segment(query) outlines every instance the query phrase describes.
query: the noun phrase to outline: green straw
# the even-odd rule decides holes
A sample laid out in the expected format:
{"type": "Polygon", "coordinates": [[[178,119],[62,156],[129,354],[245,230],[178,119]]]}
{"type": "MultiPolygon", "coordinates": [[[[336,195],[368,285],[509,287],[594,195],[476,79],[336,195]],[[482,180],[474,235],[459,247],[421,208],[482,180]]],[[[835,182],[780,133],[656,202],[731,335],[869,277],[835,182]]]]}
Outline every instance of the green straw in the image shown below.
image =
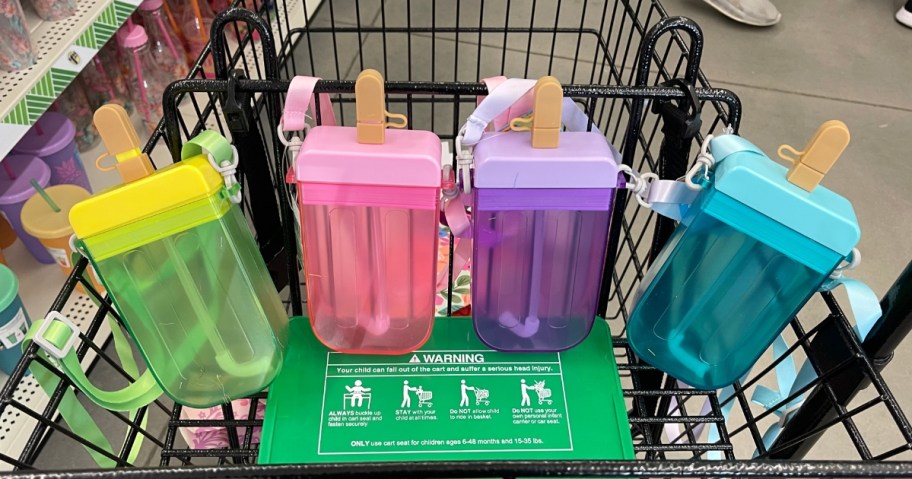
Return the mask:
{"type": "Polygon", "coordinates": [[[34,178],[30,182],[32,186],[37,192],[45,201],[52,210],[56,213],[60,213],[62,210],[53,200],[48,194],[39,184],[34,178]]]}

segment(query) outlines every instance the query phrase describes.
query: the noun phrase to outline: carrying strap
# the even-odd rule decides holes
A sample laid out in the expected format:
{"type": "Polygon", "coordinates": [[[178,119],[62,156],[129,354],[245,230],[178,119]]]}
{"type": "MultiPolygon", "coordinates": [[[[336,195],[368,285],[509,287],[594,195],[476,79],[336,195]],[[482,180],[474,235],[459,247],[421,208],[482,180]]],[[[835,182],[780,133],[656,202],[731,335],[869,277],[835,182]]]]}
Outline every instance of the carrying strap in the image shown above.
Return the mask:
{"type": "MultiPolygon", "coordinates": [[[[52,312],[47,318],[34,322],[21,346],[25,352],[33,340],[41,346],[37,354],[50,363],[59,365],[62,370],[89,399],[107,409],[117,411],[125,411],[127,416],[135,422],[138,409],[149,404],[163,393],[148,370],[141,377],[130,344],[117,322],[110,315],[106,316],[118,358],[122,368],[129,376],[140,378],[126,388],[116,391],[104,391],[92,385],[82,368],[73,346],[79,334],[79,329],[60,313],[52,312]]],[[[112,458],[118,455],[95,421],[76,396],[72,388],[67,387],[60,400],[58,411],[71,430],[92,445],[83,446],[96,463],[102,468],[114,468],[119,463],[112,458]]],[[[59,376],[34,360],[30,365],[30,369],[40,387],[50,397],[60,384],[59,376]]],[[[135,463],[145,436],[137,434],[126,460],[127,464],[135,463]]],[[[148,421],[148,414],[144,414],[139,426],[145,428],[148,421]]]]}
{"type": "MultiPolygon", "coordinates": [[[[505,122],[507,126],[513,118],[531,113],[531,95],[537,80],[529,79],[510,78],[502,81],[489,81],[485,85],[496,85],[483,100],[479,103],[474,111],[468,118],[460,133],[462,146],[471,146],[477,144],[488,127],[495,119],[494,130],[499,131],[506,127],[501,122],[508,114],[513,116],[505,122]],[[523,106],[522,111],[517,107],[523,106]]],[[[583,110],[570,98],[563,98],[562,121],[568,131],[589,131],[591,126],[593,132],[598,130],[583,110]]]]}
{"type": "MultiPolygon", "coordinates": [[[[738,142],[736,135],[724,135],[714,139],[712,135],[706,136],[696,163],[685,173],[683,181],[662,180],[648,181],[644,175],[631,174],[630,189],[640,204],[672,220],[680,221],[699,194],[710,182],[709,172],[716,163],[709,148],[711,140],[722,158],[743,149],[743,143],[738,142]]],[[[810,362],[806,361],[797,369],[791,354],[774,367],[778,390],[760,385],[756,386],[751,398],[753,402],[773,411],[780,420],[769,427],[763,436],[763,444],[768,448],[772,445],[793,413],[804,403],[805,394],[786,400],[818,378],[810,362]]],[[[861,281],[845,277],[844,272],[855,268],[860,262],[860,253],[856,248],[844,259],[848,264],[836,268],[827,280],[819,287],[818,291],[829,291],[844,285],[855,324],[855,332],[863,342],[882,314],[880,303],[875,293],[861,281]]],[[[727,386],[718,392],[723,417],[727,421],[734,402],[734,386],[727,386]]],[[[783,335],[778,335],[772,344],[773,358],[779,358],[787,352],[788,347],[783,335]]],[[[668,439],[686,440],[681,434],[679,425],[668,423],[664,427],[668,439]]],[[[707,439],[708,443],[717,443],[721,437],[716,424],[710,424],[707,439]]],[[[722,460],[721,452],[711,451],[706,454],[711,459],[722,460]]],[[[701,409],[701,415],[709,414],[708,401],[701,409]]],[[[677,406],[673,400],[668,412],[673,415],[677,406]]],[[[694,435],[699,436],[703,424],[694,428],[694,435]]],[[[749,370],[742,378],[742,383],[749,374],[749,370]]],[[[679,386],[687,387],[679,381],[679,386]]]]}
{"type": "MultiPolygon", "coordinates": [[[[285,104],[280,126],[282,132],[300,131],[305,129],[308,110],[312,113],[315,122],[316,120],[316,101],[313,93],[316,85],[320,78],[305,76],[295,76],[291,81],[285,100],[285,104]]],[[[336,122],[331,100],[328,94],[317,94],[316,98],[320,103],[320,125],[335,126],[336,122]]]]}

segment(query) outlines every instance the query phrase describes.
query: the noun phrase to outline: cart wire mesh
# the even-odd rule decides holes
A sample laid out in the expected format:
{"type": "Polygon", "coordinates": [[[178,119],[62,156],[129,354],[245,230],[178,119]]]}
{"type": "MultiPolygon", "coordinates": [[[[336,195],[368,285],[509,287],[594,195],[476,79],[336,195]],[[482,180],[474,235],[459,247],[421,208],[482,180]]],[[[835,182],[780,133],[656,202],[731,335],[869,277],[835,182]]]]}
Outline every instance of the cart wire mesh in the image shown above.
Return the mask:
{"type": "MultiPolygon", "coordinates": [[[[738,129],[742,107],[734,92],[711,88],[698,66],[704,42],[699,26],[685,18],[669,17],[658,0],[587,1],[377,0],[365,1],[236,0],[238,8],[216,17],[211,43],[202,53],[189,79],[173,83],[165,93],[165,117],[145,148],[158,168],[176,160],[181,144],[204,129],[213,129],[230,138],[242,130],[263,148],[256,161],[267,162],[280,206],[285,250],[298,251],[290,198],[284,193],[285,153],[277,131],[284,94],[293,75],[322,76],[315,91],[330,94],[340,125],[354,121],[353,80],[363,68],[375,68],[385,76],[389,111],[408,115],[410,127],[432,130],[445,142],[452,141],[486,87],[477,80],[496,75],[533,78],[550,73],[564,82],[565,95],[574,99],[634,169],[674,179],[691,162],[691,151],[706,134],[738,129]],[[218,79],[201,79],[200,71],[211,56],[218,79]],[[248,117],[239,128],[237,114],[248,117]]],[[[281,476],[411,477],[664,476],[782,476],[813,477],[912,476],[909,463],[912,429],[880,372],[909,326],[898,320],[882,327],[861,344],[836,299],[827,292],[815,298],[822,316],[793,320],[784,333],[787,352],[762,361],[727,394],[691,389],[638,360],[626,343],[625,324],[635,291],[671,226],[620,193],[614,221],[601,305],[612,331],[637,461],[578,461],[420,462],[396,463],[256,466],[260,420],[254,415],[267,393],[256,394],[241,418],[229,404],[221,406],[221,417],[202,419],[164,398],[131,417],[85,404],[111,437],[124,437],[118,452],[109,455],[119,466],[161,466],[65,473],[69,476],[165,475],[178,477],[281,476]],[[811,363],[817,378],[766,408],[752,403],[752,394],[760,387],[775,387],[777,367],[788,361],[811,363]],[[209,428],[222,432],[229,447],[205,448],[184,441],[186,428],[209,428]],[[858,454],[853,458],[831,454],[827,444],[842,443],[858,454]],[[786,424],[781,436],[768,446],[763,437],[775,424],[786,424]],[[867,428],[871,415],[890,419],[888,430],[867,428]],[[132,464],[126,459],[139,437],[146,452],[132,464]],[[845,461],[767,461],[805,458],[845,461]]],[[[57,406],[71,382],[31,346],[0,393],[0,414],[23,414],[35,421],[35,428],[19,455],[0,455],[0,461],[27,475],[36,469],[88,469],[92,463],[67,464],[56,461],[54,450],[94,446],[58,420],[57,406]],[[61,382],[43,410],[32,410],[16,396],[33,361],[56,373],[61,382]]],[[[95,355],[91,378],[115,377],[121,386],[131,379],[113,356],[104,328],[107,317],[121,322],[110,302],[84,278],[87,260],[80,261],[50,309],[65,312],[74,307],[75,287],[80,283],[98,307],[79,339],[78,355],[95,355]]],[[[304,304],[300,286],[283,290],[290,313],[301,314],[304,304]]],[[[297,254],[287,259],[288,284],[299,286],[297,254]]],[[[893,316],[908,319],[908,300],[893,316]]],[[[895,288],[908,292],[911,272],[895,288]]],[[[451,269],[447,300],[452,301],[453,275],[451,269]]]]}

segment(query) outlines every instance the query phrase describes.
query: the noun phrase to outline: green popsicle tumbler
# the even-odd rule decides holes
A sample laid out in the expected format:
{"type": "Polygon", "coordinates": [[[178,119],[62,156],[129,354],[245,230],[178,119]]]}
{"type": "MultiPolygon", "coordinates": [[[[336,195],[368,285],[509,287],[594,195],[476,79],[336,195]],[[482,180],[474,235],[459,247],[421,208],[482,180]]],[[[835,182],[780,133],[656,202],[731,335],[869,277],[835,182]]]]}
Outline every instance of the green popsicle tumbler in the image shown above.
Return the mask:
{"type": "Polygon", "coordinates": [[[185,145],[181,162],[99,194],[72,207],[70,219],[82,249],[88,254],[159,385],[169,397],[181,404],[194,407],[208,407],[260,391],[269,385],[282,364],[288,324],[287,316],[238,204],[240,193],[233,181],[226,182],[216,167],[237,162],[236,153],[226,140],[213,132],[205,132],[185,145]]]}

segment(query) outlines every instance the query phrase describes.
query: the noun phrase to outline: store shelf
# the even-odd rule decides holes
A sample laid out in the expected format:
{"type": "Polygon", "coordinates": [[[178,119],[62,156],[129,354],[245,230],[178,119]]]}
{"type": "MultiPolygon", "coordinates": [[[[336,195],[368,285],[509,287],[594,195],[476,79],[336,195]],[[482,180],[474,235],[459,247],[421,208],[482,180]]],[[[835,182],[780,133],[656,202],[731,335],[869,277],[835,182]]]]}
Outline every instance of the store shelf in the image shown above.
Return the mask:
{"type": "Polygon", "coordinates": [[[15,72],[0,72],[0,160],[4,157],[108,40],[139,4],[142,0],[79,0],[77,14],[56,22],[39,21],[34,15],[28,17],[33,48],[37,49],[37,63],[30,68],[15,72]]]}

